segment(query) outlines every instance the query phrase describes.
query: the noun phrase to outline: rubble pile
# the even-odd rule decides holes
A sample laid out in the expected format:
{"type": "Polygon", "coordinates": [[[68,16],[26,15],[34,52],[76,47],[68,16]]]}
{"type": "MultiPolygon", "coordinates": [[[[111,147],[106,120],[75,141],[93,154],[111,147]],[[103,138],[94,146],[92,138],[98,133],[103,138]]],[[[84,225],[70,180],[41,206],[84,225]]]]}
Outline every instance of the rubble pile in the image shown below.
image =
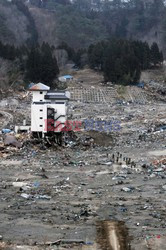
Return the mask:
{"type": "MultiPolygon", "coordinates": [[[[0,208],[1,236],[0,240],[14,246],[27,245],[31,249],[42,249],[46,247],[66,249],[97,249],[98,240],[102,245],[101,230],[98,235],[98,225],[103,229],[111,232],[112,224],[117,225],[123,220],[123,231],[128,229],[128,233],[131,238],[130,245],[131,249],[165,249],[166,239],[165,233],[166,221],[165,197],[166,187],[166,159],[165,126],[166,122],[165,103],[154,98],[149,100],[150,96],[146,91],[135,87],[127,88],[125,94],[126,98],[120,100],[116,89],[112,91],[113,99],[109,93],[110,100],[108,101],[107,87],[103,86],[103,90],[88,90],[86,97],[82,95],[77,103],[74,97],[70,104],[70,115],[73,119],[83,121],[90,118],[95,120],[106,121],[114,119],[120,121],[121,130],[103,131],[91,130],[86,132],[83,127],[81,131],[64,134],[64,142],[61,147],[54,143],[32,138],[30,133],[16,134],[9,125],[14,125],[14,121],[22,117],[23,111],[19,101],[13,121],[8,120],[8,126],[1,122],[0,149],[0,167],[1,171],[0,180],[0,208]],[[99,91],[100,95],[96,102],[94,96],[99,91]]],[[[10,113],[5,106],[2,110],[2,118],[5,112],[10,113]]],[[[27,100],[23,98],[21,104],[25,108],[27,100]]],[[[28,106],[23,117],[30,111],[28,106]]],[[[80,94],[77,89],[74,93],[80,94]]],[[[109,86],[108,91],[112,92],[109,86]]]]}

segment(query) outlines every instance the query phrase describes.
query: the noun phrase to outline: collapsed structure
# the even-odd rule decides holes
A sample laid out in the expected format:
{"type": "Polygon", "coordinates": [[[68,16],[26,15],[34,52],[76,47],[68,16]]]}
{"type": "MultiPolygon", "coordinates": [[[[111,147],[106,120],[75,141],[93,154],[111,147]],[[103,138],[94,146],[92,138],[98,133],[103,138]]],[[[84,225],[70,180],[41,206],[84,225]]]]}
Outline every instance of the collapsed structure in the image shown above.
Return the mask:
{"type": "Polygon", "coordinates": [[[32,86],[29,90],[32,91],[33,95],[31,107],[31,132],[35,135],[36,133],[41,136],[43,137],[47,134],[58,133],[60,133],[65,126],[65,123],[67,119],[67,113],[68,101],[70,98],[70,92],[66,91],[51,91],[49,86],[47,86],[41,83],[32,86]]]}

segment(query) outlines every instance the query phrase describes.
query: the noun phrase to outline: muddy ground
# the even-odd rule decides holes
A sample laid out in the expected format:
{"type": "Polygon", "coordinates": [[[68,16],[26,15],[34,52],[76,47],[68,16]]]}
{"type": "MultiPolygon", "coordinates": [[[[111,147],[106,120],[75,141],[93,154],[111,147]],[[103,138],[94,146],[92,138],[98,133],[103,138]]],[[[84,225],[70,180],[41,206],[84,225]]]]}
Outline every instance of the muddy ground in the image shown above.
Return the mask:
{"type": "MultiPolygon", "coordinates": [[[[110,120],[114,119],[120,121],[120,130],[116,131],[113,127],[109,132],[92,131],[88,132],[83,129],[76,133],[78,140],[73,139],[64,147],[55,146],[47,148],[40,144],[32,143],[29,134],[20,135],[19,140],[24,142],[23,148],[17,149],[10,147],[1,148],[0,155],[0,230],[1,239],[0,249],[103,249],[164,250],[166,245],[166,201],[165,197],[166,191],[166,153],[165,130],[162,126],[166,124],[165,103],[165,96],[157,95],[148,82],[144,90],[135,87],[103,86],[100,83],[101,78],[95,75],[92,83],[86,84],[86,88],[75,83],[70,86],[72,97],[70,104],[70,117],[74,120],[94,119],[110,120]],[[88,135],[95,140],[92,144],[85,144],[88,135]],[[96,86],[93,81],[97,81],[96,86]]],[[[29,121],[30,99],[24,92],[12,97],[18,101],[13,108],[13,104],[4,104],[5,98],[1,102],[1,129],[19,122],[25,117],[29,121]]],[[[77,77],[81,79],[84,71],[77,77]]]]}

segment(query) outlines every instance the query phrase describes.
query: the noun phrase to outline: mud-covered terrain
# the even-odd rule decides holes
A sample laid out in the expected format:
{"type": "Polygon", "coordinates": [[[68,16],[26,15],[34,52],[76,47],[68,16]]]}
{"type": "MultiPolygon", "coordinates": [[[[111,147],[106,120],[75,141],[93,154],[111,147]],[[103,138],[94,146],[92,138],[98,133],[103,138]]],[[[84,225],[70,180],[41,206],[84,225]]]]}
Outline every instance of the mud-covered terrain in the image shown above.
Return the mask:
{"type": "MultiPolygon", "coordinates": [[[[24,143],[21,149],[4,146],[1,134],[0,160],[0,249],[103,249],[164,250],[166,245],[166,201],[165,197],[166,191],[166,154],[165,131],[166,117],[165,110],[166,106],[163,95],[155,94],[154,89],[148,84],[142,89],[135,87],[120,87],[96,85],[85,87],[73,84],[70,88],[71,93],[70,110],[70,118],[74,120],[81,120],[88,119],[112,121],[116,120],[120,122],[120,129],[116,130],[112,126],[112,130],[103,132],[97,131],[87,131],[83,128],[67,141],[63,147],[54,145],[49,147],[41,142],[37,143],[31,139],[29,134],[16,135],[18,140],[24,143]]],[[[5,104],[6,98],[1,101],[1,129],[15,124],[28,117],[30,109],[30,97],[23,93],[17,93],[14,103],[15,107],[13,112],[13,104],[5,104]]]]}

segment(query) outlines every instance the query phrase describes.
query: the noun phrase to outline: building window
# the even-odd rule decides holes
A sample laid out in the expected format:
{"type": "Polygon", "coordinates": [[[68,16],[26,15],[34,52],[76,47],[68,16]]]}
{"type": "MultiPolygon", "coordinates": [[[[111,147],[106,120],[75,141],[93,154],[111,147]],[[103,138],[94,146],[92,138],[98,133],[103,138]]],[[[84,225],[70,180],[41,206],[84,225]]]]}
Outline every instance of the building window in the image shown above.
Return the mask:
{"type": "Polygon", "coordinates": [[[43,127],[43,125],[40,125],[40,127],[43,127]]]}
{"type": "Polygon", "coordinates": [[[44,110],[40,109],[40,113],[41,112],[44,110]]]}
{"type": "Polygon", "coordinates": [[[43,119],[43,117],[40,117],[40,119],[43,119]]]}
{"type": "Polygon", "coordinates": [[[43,94],[42,90],[40,93],[41,94],[43,94]]]}
{"type": "Polygon", "coordinates": [[[40,100],[41,103],[43,100],[40,100]]]}

